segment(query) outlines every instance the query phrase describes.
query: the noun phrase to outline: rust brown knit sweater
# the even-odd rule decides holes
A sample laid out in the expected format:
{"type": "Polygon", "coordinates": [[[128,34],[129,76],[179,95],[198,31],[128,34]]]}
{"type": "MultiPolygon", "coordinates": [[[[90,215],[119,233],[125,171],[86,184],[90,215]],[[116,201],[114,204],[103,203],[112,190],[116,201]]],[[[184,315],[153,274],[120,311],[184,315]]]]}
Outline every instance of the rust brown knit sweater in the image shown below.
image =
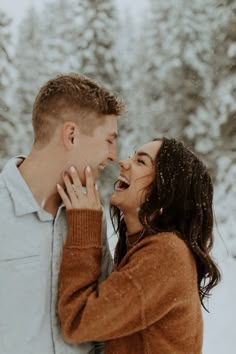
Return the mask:
{"type": "Polygon", "coordinates": [[[65,339],[71,342],[100,341],[105,341],[105,354],[201,354],[203,329],[201,307],[197,287],[197,276],[194,258],[185,243],[173,233],[162,233],[147,237],[130,249],[117,269],[105,281],[98,285],[98,279],[100,274],[102,250],[101,245],[101,228],[102,212],[89,210],[69,210],[68,214],[69,230],[68,237],[64,248],[60,275],[59,298],[58,310],[62,328],[65,339]]]}

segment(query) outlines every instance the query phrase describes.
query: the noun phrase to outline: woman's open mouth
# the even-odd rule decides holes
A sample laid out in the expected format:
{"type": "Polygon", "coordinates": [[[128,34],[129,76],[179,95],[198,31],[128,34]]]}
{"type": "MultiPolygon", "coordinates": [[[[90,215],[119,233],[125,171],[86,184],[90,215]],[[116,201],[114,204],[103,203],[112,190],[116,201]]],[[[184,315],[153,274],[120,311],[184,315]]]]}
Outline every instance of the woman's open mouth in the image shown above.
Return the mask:
{"type": "Polygon", "coordinates": [[[129,181],[124,177],[123,176],[119,176],[117,181],[115,182],[114,187],[115,191],[122,191],[128,189],[130,185],[129,181]]]}

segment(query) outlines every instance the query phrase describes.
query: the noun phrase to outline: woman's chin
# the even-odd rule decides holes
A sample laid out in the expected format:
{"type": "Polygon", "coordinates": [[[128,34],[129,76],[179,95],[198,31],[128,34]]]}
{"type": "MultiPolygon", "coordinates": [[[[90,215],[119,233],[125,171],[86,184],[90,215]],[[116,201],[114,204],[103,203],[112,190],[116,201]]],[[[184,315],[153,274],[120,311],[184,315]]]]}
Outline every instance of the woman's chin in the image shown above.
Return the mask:
{"type": "Polygon", "coordinates": [[[111,197],[110,202],[111,205],[118,207],[118,202],[117,197],[115,192],[114,192],[111,197]]]}
{"type": "Polygon", "coordinates": [[[122,212],[123,207],[122,209],[123,204],[121,200],[119,200],[119,199],[115,192],[114,193],[111,197],[110,202],[111,205],[116,207],[120,209],[122,212]]]}

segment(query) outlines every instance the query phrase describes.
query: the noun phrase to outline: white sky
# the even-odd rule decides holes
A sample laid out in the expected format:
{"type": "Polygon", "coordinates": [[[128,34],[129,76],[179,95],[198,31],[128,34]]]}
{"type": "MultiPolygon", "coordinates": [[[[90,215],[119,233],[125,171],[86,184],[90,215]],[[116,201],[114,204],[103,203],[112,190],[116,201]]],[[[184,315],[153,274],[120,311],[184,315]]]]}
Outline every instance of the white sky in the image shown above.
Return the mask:
{"type": "Polygon", "coordinates": [[[15,18],[13,19],[21,18],[23,15],[25,11],[30,5],[31,4],[33,4],[38,7],[39,3],[45,2],[43,0],[39,1],[35,0],[0,0],[0,8],[9,15],[9,16],[15,18]]]}
{"type": "Polygon", "coordinates": [[[45,1],[46,0],[0,0],[0,9],[4,11],[9,17],[13,19],[14,23],[19,23],[19,22],[22,18],[25,12],[29,7],[32,3],[35,7],[40,8],[45,1]]]}
{"type": "MultiPolygon", "coordinates": [[[[50,2],[50,0],[0,0],[0,9],[4,11],[12,20],[12,28],[14,32],[15,32],[18,25],[28,8],[33,4],[38,9],[42,8],[45,2],[50,2]]],[[[125,10],[127,8],[131,8],[132,12],[135,17],[139,15],[147,5],[147,0],[116,0],[118,8],[121,10],[125,10]]],[[[81,0],[84,1],[86,0],[81,0]]]]}

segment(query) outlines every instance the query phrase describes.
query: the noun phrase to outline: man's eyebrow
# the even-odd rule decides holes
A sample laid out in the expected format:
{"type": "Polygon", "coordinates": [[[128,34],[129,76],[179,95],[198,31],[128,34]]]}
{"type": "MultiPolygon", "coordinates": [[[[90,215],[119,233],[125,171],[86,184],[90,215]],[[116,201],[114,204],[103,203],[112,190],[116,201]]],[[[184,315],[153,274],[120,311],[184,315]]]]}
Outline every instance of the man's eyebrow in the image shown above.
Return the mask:
{"type": "Polygon", "coordinates": [[[149,158],[152,164],[153,166],[154,164],[154,160],[153,159],[148,153],[140,151],[136,152],[135,150],[135,155],[140,156],[144,156],[149,158]]]}

